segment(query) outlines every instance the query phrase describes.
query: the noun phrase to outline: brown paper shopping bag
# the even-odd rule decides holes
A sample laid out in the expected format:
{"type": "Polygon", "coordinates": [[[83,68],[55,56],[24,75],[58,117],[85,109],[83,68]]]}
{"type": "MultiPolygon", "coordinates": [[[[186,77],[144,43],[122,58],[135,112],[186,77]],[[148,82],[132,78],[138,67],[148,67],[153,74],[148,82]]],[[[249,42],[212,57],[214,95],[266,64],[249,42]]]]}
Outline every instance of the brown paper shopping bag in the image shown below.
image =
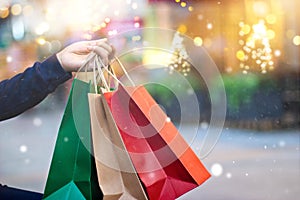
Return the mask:
{"type": "Polygon", "coordinates": [[[127,200],[135,199],[140,200],[147,199],[147,196],[136,172],[124,145],[117,127],[115,124],[107,104],[102,95],[98,94],[90,94],[88,95],[89,101],[90,114],[91,120],[91,124],[93,145],[99,184],[104,196],[104,200],[126,199],[127,200]]]}

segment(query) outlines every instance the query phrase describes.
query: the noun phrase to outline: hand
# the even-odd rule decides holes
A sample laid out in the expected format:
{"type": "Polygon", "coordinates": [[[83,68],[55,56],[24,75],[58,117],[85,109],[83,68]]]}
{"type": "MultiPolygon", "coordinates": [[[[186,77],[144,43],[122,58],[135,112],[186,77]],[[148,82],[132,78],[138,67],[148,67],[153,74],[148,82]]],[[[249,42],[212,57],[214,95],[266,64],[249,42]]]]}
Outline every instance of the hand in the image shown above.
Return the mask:
{"type": "Polygon", "coordinates": [[[87,57],[89,53],[93,51],[94,52],[99,55],[105,65],[108,65],[111,58],[112,59],[113,58],[115,51],[113,47],[109,44],[106,38],[104,39],[95,40],[89,41],[82,41],[74,43],[68,46],[56,54],[58,60],[65,71],[70,72],[74,72],[78,70],[81,66],[87,57]]]}

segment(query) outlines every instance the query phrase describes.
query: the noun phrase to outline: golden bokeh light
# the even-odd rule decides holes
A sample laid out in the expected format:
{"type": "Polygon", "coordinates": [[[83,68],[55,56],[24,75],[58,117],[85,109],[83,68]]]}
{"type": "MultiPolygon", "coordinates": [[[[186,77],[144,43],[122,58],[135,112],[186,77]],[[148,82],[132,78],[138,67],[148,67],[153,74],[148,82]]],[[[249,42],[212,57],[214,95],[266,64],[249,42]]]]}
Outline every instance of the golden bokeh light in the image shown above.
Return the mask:
{"type": "Polygon", "coordinates": [[[37,38],[36,41],[39,45],[43,45],[47,42],[46,41],[44,38],[40,37],[41,38],[37,38]]]}
{"type": "Polygon", "coordinates": [[[0,8],[0,18],[4,18],[8,17],[9,13],[9,11],[8,7],[4,7],[0,8]]]}
{"type": "Polygon", "coordinates": [[[202,38],[200,37],[196,37],[195,36],[194,41],[195,46],[202,46],[203,42],[202,38]]]}
{"type": "Polygon", "coordinates": [[[244,33],[242,34],[246,34],[245,35],[250,33],[251,29],[252,28],[248,25],[246,24],[244,26],[243,24],[241,31],[244,33]]]}
{"type": "Polygon", "coordinates": [[[213,27],[212,23],[208,23],[206,27],[207,27],[207,29],[211,30],[213,27]]]}
{"type": "Polygon", "coordinates": [[[182,34],[185,34],[187,32],[187,28],[186,25],[182,24],[178,27],[177,31],[182,34]]]}
{"type": "Polygon", "coordinates": [[[276,16],[272,14],[270,14],[266,16],[266,20],[268,24],[275,24],[277,20],[276,16]]]}
{"type": "Polygon", "coordinates": [[[298,35],[296,35],[293,39],[293,44],[297,46],[299,46],[300,44],[300,36],[298,35]]]}
{"type": "Polygon", "coordinates": [[[267,38],[271,40],[272,39],[274,39],[276,34],[275,33],[274,31],[269,29],[268,31],[267,29],[267,38]]]}
{"type": "Polygon", "coordinates": [[[281,56],[281,51],[279,50],[275,50],[274,53],[275,56],[277,57],[281,56]]]}
{"type": "Polygon", "coordinates": [[[269,9],[267,3],[262,1],[258,1],[254,2],[253,6],[253,10],[256,15],[258,16],[262,16],[266,15],[269,11],[269,9]]]}
{"type": "Polygon", "coordinates": [[[101,27],[104,28],[108,25],[104,22],[102,24],[101,22],[101,27]]]}
{"type": "Polygon", "coordinates": [[[247,39],[241,39],[237,42],[241,45],[241,49],[236,52],[236,56],[239,61],[240,59],[240,67],[246,71],[251,70],[255,70],[259,69],[261,73],[266,73],[272,65],[272,69],[274,68],[273,63],[273,56],[279,57],[282,53],[278,50],[273,53],[271,41],[275,39],[276,35],[275,31],[267,27],[264,20],[260,19],[257,23],[252,25],[252,29],[251,26],[246,24],[243,22],[239,22],[240,29],[239,34],[242,38],[242,36],[247,35],[247,39]]]}
{"type": "Polygon", "coordinates": [[[265,25],[263,20],[260,20],[259,23],[255,24],[252,26],[254,34],[253,35],[254,39],[261,39],[261,37],[265,35],[267,30],[266,26],[265,25]]]}
{"type": "Polygon", "coordinates": [[[186,2],[182,2],[180,3],[181,7],[184,7],[182,8],[186,7],[187,3],[186,5],[186,2]]]}
{"type": "Polygon", "coordinates": [[[14,4],[11,8],[11,13],[14,15],[20,15],[22,11],[22,8],[20,4],[14,4]]]}
{"type": "Polygon", "coordinates": [[[236,56],[240,61],[244,61],[245,57],[245,55],[244,51],[240,50],[238,52],[237,50],[236,56]]]}
{"type": "Polygon", "coordinates": [[[95,32],[99,31],[100,29],[101,31],[101,26],[100,25],[96,25],[92,27],[92,31],[95,32]]]}

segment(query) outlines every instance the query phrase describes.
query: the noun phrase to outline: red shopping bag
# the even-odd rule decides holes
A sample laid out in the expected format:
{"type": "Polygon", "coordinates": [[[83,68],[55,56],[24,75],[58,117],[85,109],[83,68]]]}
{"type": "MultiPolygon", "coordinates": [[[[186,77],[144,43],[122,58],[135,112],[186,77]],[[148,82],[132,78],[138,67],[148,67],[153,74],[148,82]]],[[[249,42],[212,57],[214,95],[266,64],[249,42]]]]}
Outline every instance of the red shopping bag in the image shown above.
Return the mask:
{"type": "Polygon", "coordinates": [[[117,91],[103,93],[108,104],[123,140],[126,148],[132,160],[132,162],[145,188],[148,195],[151,200],[161,199],[165,200],[174,199],[195,188],[208,179],[210,175],[196,155],[167,116],[143,86],[133,87],[124,87],[120,84],[117,91]]]}

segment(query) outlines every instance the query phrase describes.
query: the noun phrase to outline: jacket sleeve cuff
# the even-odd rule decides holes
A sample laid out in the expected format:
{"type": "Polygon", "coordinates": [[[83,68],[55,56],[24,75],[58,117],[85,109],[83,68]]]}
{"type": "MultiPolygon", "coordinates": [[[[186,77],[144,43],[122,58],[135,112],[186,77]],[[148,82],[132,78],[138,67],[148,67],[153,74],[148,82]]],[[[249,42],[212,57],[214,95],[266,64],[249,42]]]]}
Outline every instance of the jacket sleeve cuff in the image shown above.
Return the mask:
{"type": "Polygon", "coordinates": [[[49,92],[50,92],[54,91],[57,86],[63,83],[68,80],[72,77],[72,74],[64,70],[58,60],[55,54],[54,54],[42,62],[39,67],[40,74],[42,78],[48,86],[47,88],[49,92]]]}

